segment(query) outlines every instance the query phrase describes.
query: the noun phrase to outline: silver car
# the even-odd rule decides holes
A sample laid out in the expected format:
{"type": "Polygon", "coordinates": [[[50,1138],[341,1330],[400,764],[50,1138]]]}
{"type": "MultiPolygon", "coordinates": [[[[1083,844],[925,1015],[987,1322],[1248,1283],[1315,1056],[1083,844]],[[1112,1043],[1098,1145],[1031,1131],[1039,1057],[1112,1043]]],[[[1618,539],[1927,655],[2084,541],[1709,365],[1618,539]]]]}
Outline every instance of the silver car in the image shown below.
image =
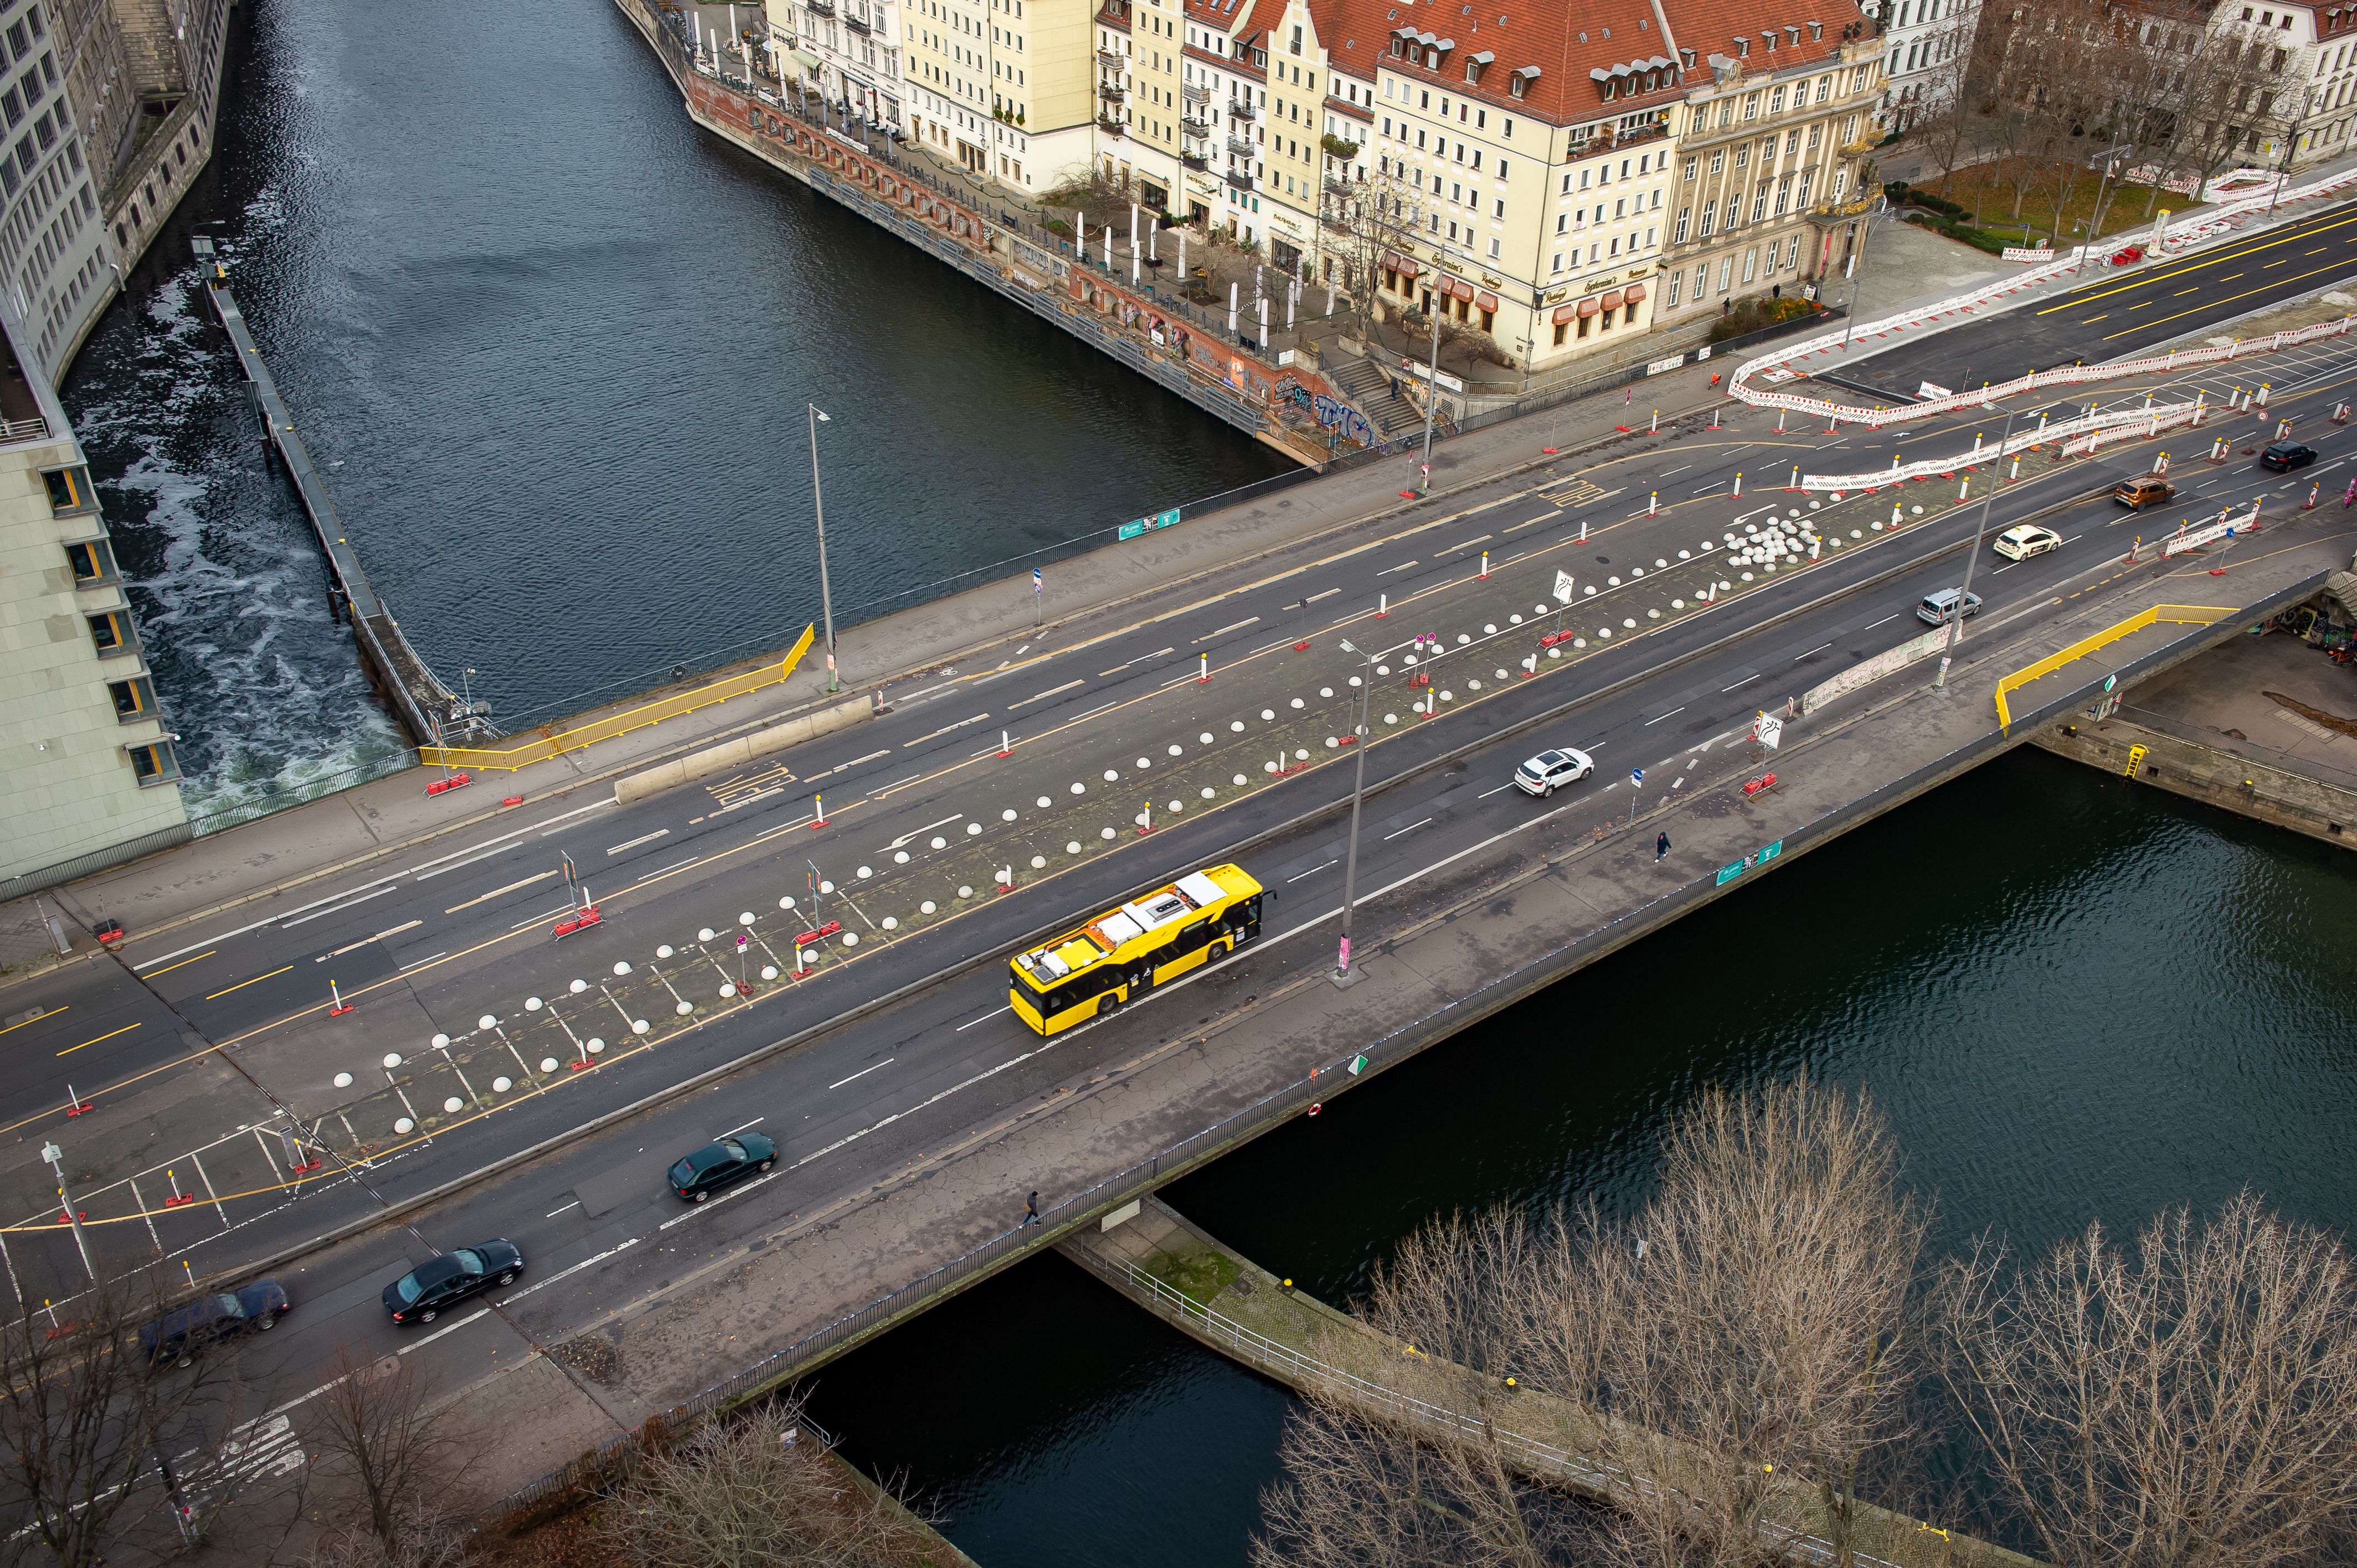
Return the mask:
{"type": "MultiPolygon", "coordinates": [[[[1916,615],[1920,620],[1935,627],[1947,625],[1955,618],[1960,595],[1957,589],[1942,589],[1924,596],[1916,607],[1916,615]]],[[[1973,594],[1961,596],[1964,601],[1964,615],[1968,618],[1978,613],[1983,602],[1980,596],[1973,594]]]]}
{"type": "Polygon", "coordinates": [[[1574,748],[1563,747],[1544,752],[1524,762],[1514,773],[1513,783],[1527,794],[1543,798],[1551,795],[1555,789],[1591,776],[1594,769],[1593,760],[1587,755],[1574,748]]]}

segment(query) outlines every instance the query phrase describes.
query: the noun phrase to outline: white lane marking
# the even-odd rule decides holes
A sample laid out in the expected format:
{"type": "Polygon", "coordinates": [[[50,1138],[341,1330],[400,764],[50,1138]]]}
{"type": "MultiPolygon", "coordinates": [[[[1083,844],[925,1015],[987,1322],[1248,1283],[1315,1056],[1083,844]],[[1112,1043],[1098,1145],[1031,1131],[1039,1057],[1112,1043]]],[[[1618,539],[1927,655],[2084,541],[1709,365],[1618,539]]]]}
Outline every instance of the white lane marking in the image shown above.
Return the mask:
{"type": "Polygon", "coordinates": [[[1891,615],[1887,616],[1861,629],[1869,630],[1898,618],[1901,612],[1895,612],[1891,615]]]}
{"type": "Polygon", "coordinates": [[[1311,868],[1286,879],[1288,885],[1331,867],[1340,863],[1338,859],[1330,859],[1322,865],[1311,868]]]}
{"type": "Polygon", "coordinates": [[[1561,508],[1555,508],[1505,528],[1502,532],[1509,533],[1531,527],[1561,515],[1561,508]]]}
{"type": "Polygon", "coordinates": [[[361,904],[398,890],[393,885],[376,889],[349,902],[279,922],[282,930],[319,918],[341,913],[361,904]]]}
{"type": "Polygon", "coordinates": [[[1798,661],[1813,656],[1814,653],[1824,651],[1833,647],[1833,643],[1829,642],[1794,657],[1793,661],[1798,661]]]}
{"type": "Polygon", "coordinates": [[[511,931],[520,930],[554,919],[561,916],[577,910],[577,906],[569,903],[565,910],[552,909],[511,925],[511,931]]]}
{"type": "Polygon", "coordinates": [[[889,756],[889,747],[870,753],[838,765],[830,770],[830,775],[837,775],[857,766],[889,756]]]}
{"type": "Polygon", "coordinates": [[[726,814],[763,800],[782,794],[782,787],[774,786],[746,796],[739,797],[710,814],[715,816],[726,814]]]}
{"type": "Polygon", "coordinates": [[[939,827],[964,821],[968,813],[961,812],[937,821],[904,833],[886,845],[887,850],[899,850],[913,840],[939,827]]]}
{"type": "Polygon", "coordinates": [[[1684,704],[1652,719],[1645,721],[1646,726],[1658,723],[1686,710],[1684,704]]]}
{"type": "Polygon", "coordinates": [[[581,1206],[581,1201],[577,1198],[561,1207],[558,1210],[551,1211],[544,1218],[554,1218],[571,1208],[581,1206]]]}
{"type": "Polygon", "coordinates": [[[1686,464],[1669,469],[1661,471],[1659,478],[1665,478],[1677,472],[1684,471],[1692,467],[1694,464],[1686,464]]]}
{"type": "Polygon", "coordinates": [[[402,925],[381,931],[371,937],[336,950],[330,956],[339,957],[371,943],[418,927],[422,924],[422,920],[413,919],[402,925]]]}
{"type": "Polygon", "coordinates": [[[1339,587],[1335,587],[1315,595],[1306,596],[1304,604],[1314,604],[1325,598],[1339,594],[1343,591],[1339,587]]]}
{"type": "Polygon", "coordinates": [[[1123,705],[1119,700],[1103,705],[1070,722],[1076,725],[1103,714],[1123,705]]]}
{"type": "Polygon", "coordinates": [[[598,1253],[528,1285],[503,1297],[493,1305],[504,1308],[538,1290],[555,1283],[574,1273],[605,1261],[640,1243],[640,1239],[633,1237],[603,1252],[598,1253]]]}
{"type": "Polygon", "coordinates": [[[467,859],[437,866],[434,869],[419,873],[414,880],[423,881],[485,861],[522,846],[520,842],[510,842],[484,851],[467,859]]]}
{"type": "Polygon", "coordinates": [[[1990,574],[1992,575],[2000,574],[2004,571],[2011,569],[2015,565],[2019,564],[2018,561],[2004,566],[1993,568],[1990,574]]]}
{"type": "Polygon", "coordinates": [[[1083,685],[1085,681],[1077,679],[1058,687],[1048,690],[1008,704],[1008,712],[1025,705],[1054,696],[1083,685]]]}
{"type": "Polygon", "coordinates": [[[766,1116],[755,1117],[752,1121],[731,1129],[716,1136],[724,1138],[733,1135],[737,1133],[748,1130],[766,1120],[766,1116]]]}
{"type": "Polygon", "coordinates": [[[1146,655],[1138,656],[1122,664],[1100,672],[1100,678],[1123,671],[1140,662],[1163,656],[1175,651],[1174,646],[1166,648],[1146,655]]]}
{"type": "Polygon", "coordinates": [[[1760,672],[1756,672],[1751,675],[1747,676],[1727,687],[1721,689],[1723,693],[1738,689],[1742,685],[1760,678],[1760,672]]]}
{"type": "Polygon", "coordinates": [[[919,774],[908,776],[881,787],[877,794],[880,797],[910,783],[917,781],[926,777],[922,772],[919,774]]]}
{"type": "Polygon", "coordinates": [[[1431,823],[1436,818],[1428,817],[1384,836],[1384,843],[1431,823]]]}
{"type": "Polygon", "coordinates": [[[1497,793],[1502,792],[1514,787],[1510,780],[1508,784],[1502,785],[1484,792],[1477,796],[1477,800],[1485,800],[1497,793]]]}
{"type": "Polygon", "coordinates": [[[399,972],[405,972],[411,969],[423,966],[448,955],[447,950],[401,966],[399,972]]]}
{"type": "Polygon", "coordinates": [[[888,1058],[827,1087],[831,1089],[838,1088],[858,1078],[892,1063],[898,1058],[888,1058]]]}
{"type": "Polygon", "coordinates": [[[447,908],[445,914],[453,914],[479,904],[560,875],[557,869],[552,869],[517,881],[447,908]]]}
{"type": "Polygon", "coordinates": [[[1008,1013],[1012,1011],[1011,1004],[994,1010],[957,1026],[953,1032],[962,1032],[996,1016],[1003,1013],[1008,1013]]]}
{"type": "Polygon", "coordinates": [[[1456,544],[1441,547],[1437,553],[1444,553],[1469,549],[1476,545],[1491,542],[1494,536],[1486,533],[1473,539],[1456,544]]]}
{"type": "MultiPolygon", "coordinates": [[[[142,961],[133,966],[135,972],[143,971],[212,945],[278,922],[284,917],[273,915],[235,929],[221,932],[178,950],[142,961]]],[[[283,914],[292,915],[350,898],[352,895],[382,883],[394,881],[407,873],[397,872],[296,907],[283,914]]]]}
{"type": "Polygon", "coordinates": [[[1014,657],[1019,658],[1029,650],[1031,644],[1027,643],[1018,647],[1014,657]]]}
{"type": "Polygon", "coordinates": [[[632,886],[663,875],[674,871],[700,863],[705,857],[696,856],[649,873],[638,879],[632,886]]]}
{"type": "Polygon", "coordinates": [[[986,711],[963,720],[948,725],[909,742],[901,744],[903,749],[914,746],[985,720],[992,715],[986,711]]]}
{"type": "Polygon", "coordinates": [[[1374,575],[1378,577],[1396,572],[1405,571],[1420,564],[1419,560],[1413,559],[1394,566],[1383,569],[1374,575]]]}
{"type": "Polygon", "coordinates": [[[1246,619],[1227,625],[1191,639],[1200,643],[1258,623],[1263,618],[1257,615],[1246,619]]]}
{"type": "Polygon", "coordinates": [[[406,1355],[445,1336],[479,1320],[491,1312],[490,1306],[485,1306],[466,1317],[445,1326],[401,1347],[397,1353],[406,1355]]]}

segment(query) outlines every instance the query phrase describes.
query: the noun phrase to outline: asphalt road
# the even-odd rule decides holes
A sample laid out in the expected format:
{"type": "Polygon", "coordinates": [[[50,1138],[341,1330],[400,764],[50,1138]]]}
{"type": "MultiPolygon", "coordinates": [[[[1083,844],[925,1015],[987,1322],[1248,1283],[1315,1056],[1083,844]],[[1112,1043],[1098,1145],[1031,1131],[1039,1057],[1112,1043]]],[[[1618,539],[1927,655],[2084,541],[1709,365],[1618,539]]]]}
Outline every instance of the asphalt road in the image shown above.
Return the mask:
{"type": "MultiPolygon", "coordinates": [[[[2103,362],[2291,298],[2316,292],[2357,272],[2357,202],[2185,259],[2122,274],[2098,262],[2086,284],[2050,301],[1954,330],[1922,338],[1819,378],[1887,399],[1910,402],[1926,381],[1956,392],[2060,365],[2103,362]]],[[[2264,378],[2269,367],[2255,361],[2253,373],[2264,378]]]]}
{"type": "MultiPolygon", "coordinates": [[[[1772,487],[1796,463],[1822,470],[1967,444],[1978,420],[1836,441],[1744,412],[1728,427],[1638,439],[1574,472],[1528,476],[1247,570],[1181,604],[1066,631],[994,669],[945,671],[904,683],[888,715],[790,753],[783,768],[622,807],[567,800],[336,889],[267,901],[10,993],[1,1109],[19,1139],[1,1176],[9,1279],[27,1300],[70,1297],[85,1276],[73,1236],[54,1221],[38,1144],[59,1142],[95,1265],[231,1272],[521,1149],[559,1139],[543,1158],[278,1271],[298,1310],[261,1348],[264,1379],[299,1396],[337,1345],[424,1351],[450,1387],[694,1282],[762,1233],[1063,1082],[1082,1053],[1167,1034],[1186,986],[1046,1047],[1011,1020],[996,961],[924,983],[1040,926],[1071,921],[1301,815],[1324,812],[1245,857],[1274,895],[1264,948],[1286,954],[1333,940],[1347,768],[1287,768],[1342,756],[1353,676],[1372,681],[1371,786],[1360,851],[1362,897],[1487,853],[1550,812],[1599,822],[1628,808],[1630,768],[1658,791],[1716,777],[1753,714],[1915,632],[1915,598],[1953,581],[1975,507],[1881,531],[1889,494],[1818,504],[1772,487]],[[396,1335],[376,1302],[383,1283],[432,1251],[500,1234],[532,1261],[524,1283],[421,1334],[396,1335]],[[707,1137],[745,1127],[777,1137],[781,1168],[724,1203],[684,1208],[662,1187],[662,1167],[707,1137]],[[1796,510],[1841,543],[1814,565],[1741,577],[1725,537],[1796,510]],[[1513,764],[1557,741],[1597,756],[1598,779],[1544,804],[1509,788],[1513,764]],[[601,1133],[565,1138],[592,1117],[797,1036],[793,1047],[601,1133]],[[1586,640],[1523,679],[1559,570],[1577,579],[1566,624],[1586,640]],[[566,902],[559,851],[579,866],[607,920],[559,944],[548,933],[566,902]],[[808,977],[762,981],[821,913],[860,941],[822,940],[808,977]],[[323,1161],[318,1172],[290,1176],[286,1128],[323,1161]],[[1446,701],[1426,720],[1409,676],[1427,671],[1446,701]],[[356,1011],[324,1016],[330,977],[356,1011]],[[1500,734],[1575,703],[1577,711],[1527,732],[1500,734]],[[1337,646],[1345,638],[1374,655],[1372,672],[1337,646]],[[1015,869],[1016,891],[990,894],[998,868],[1015,869]],[[67,1081],[92,1110],[66,1119],[67,1081]],[[742,971],[733,933],[753,915],[742,971]],[[752,998],[720,996],[745,973],[752,998]]],[[[2017,567],[1985,558],[1975,580],[1992,620],[2108,575],[2130,535],[2172,525],[2095,500],[2053,521],[2066,548],[2017,567]]],[[[2188,510],[2347,481],[2347,432],[2324,426],[2325,465],[2287,480],[2249,467],[2179,468],[2188,510]]],[[[2319,414],[2357,374],[2347,349],[2330,345],[2276,360],[2276,415],[2319,414]]],[[[1997,496],[1992,527],[2147,462],[2137,447],[1997,496]]]]}

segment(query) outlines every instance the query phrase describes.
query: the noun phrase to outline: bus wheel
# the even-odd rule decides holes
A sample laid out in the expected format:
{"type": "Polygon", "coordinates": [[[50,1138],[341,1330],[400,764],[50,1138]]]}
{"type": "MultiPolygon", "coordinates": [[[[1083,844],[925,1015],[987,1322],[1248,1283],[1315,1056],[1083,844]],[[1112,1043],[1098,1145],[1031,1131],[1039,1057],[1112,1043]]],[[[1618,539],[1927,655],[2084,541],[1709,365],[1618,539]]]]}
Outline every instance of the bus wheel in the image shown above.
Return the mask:
{"type": "Polygon", "coordinates": [[[1119,1010],[1123,1004],[1120,998],[1109,993],[1100,999],[1095,1015],[1100,1018],[1110,1017],[1119,1010]]]}

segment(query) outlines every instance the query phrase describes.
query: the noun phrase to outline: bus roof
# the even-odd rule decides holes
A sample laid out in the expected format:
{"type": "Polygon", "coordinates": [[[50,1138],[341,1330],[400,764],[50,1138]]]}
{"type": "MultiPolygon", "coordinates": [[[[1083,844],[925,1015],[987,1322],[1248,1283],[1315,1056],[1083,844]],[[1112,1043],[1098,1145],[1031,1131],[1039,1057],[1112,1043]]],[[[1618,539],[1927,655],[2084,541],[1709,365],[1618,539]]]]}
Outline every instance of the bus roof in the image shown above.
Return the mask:
{"type": "Polygon", "coordinates": [[[1235,865],[1221,865],[1188,874],[1173,883],[1102,914],[1093,920],[1015,960],[1015,966],[1042,988],[1100,961],[1129,941],[1181,920],[1198,909],[1261,892],[1261,885],[1235,865]]]}

